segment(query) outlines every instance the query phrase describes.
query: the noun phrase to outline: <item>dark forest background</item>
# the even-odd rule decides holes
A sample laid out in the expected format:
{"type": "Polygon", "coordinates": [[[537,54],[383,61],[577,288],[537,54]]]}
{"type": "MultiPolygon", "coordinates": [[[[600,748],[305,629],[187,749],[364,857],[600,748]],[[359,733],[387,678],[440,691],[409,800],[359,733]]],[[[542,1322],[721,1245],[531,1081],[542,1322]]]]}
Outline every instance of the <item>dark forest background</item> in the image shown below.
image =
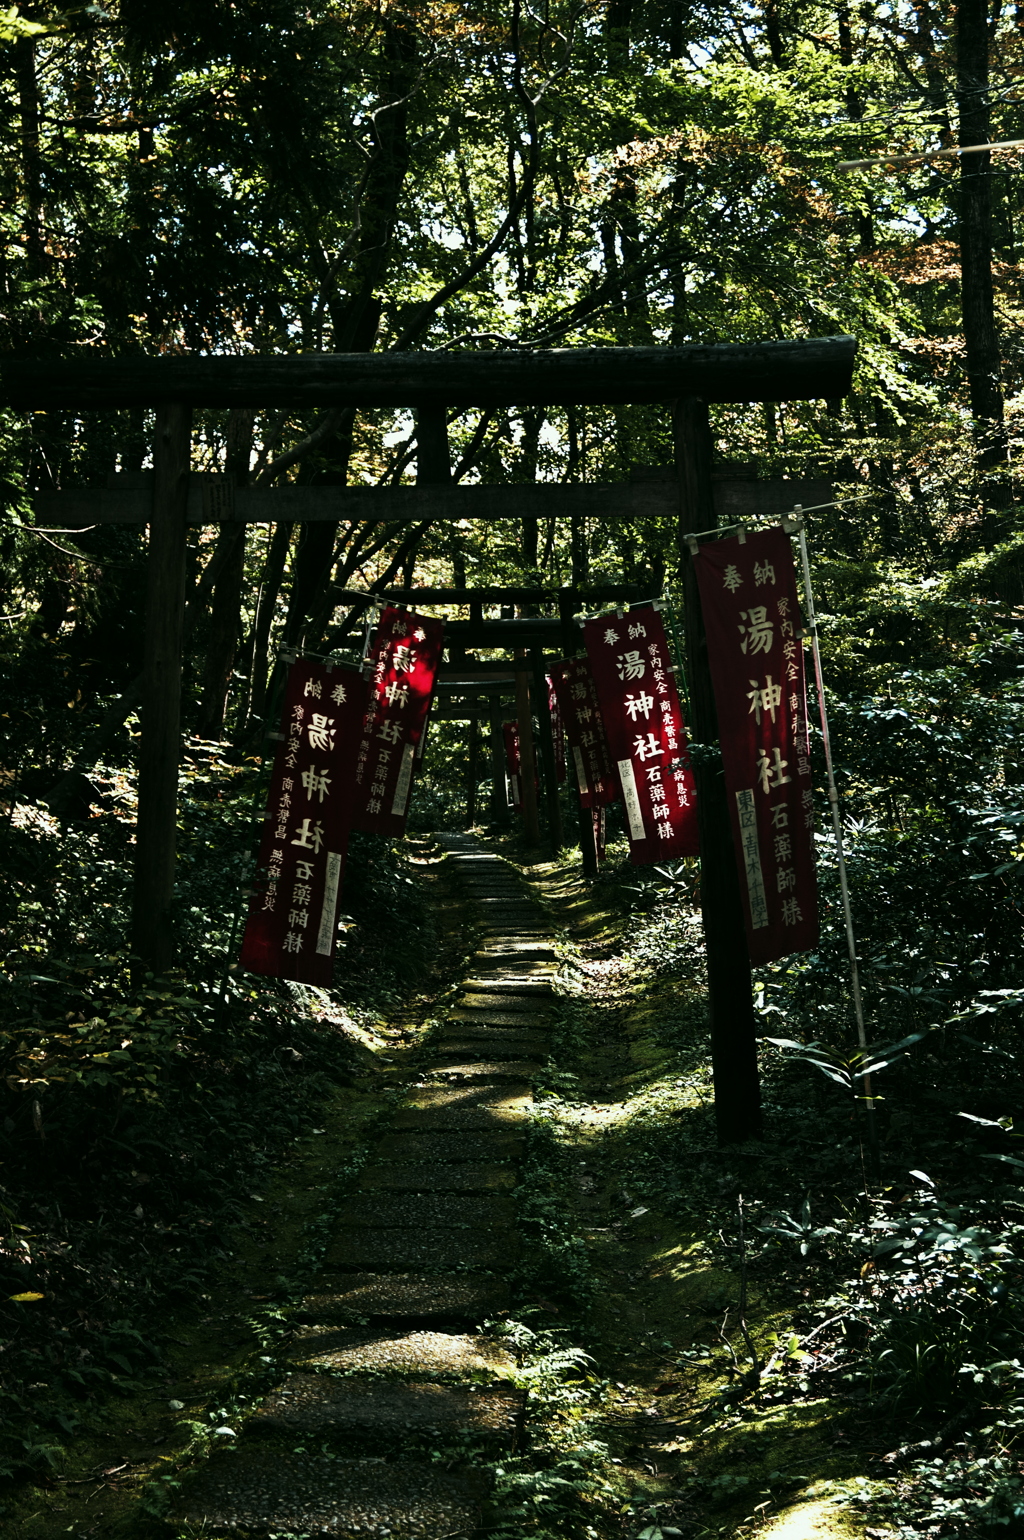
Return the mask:
{"type": "MultiPolygon", "coordinates": [[[[805,0],[363,4],[356,0],[115,0],[65,9],[40,1],[0,12],[0,350],[18,356],[474,349],[709,343],[853,333],[860,343],[854,390],[846,400],[713,408],[719,462],[769,475],[829,477],[840,500],[809,523],[871,1032],[878,1044],[920,1037],[884,1077],[881,1180],[855,1199],[856,1160],[820,1158],[822,1211],[867,1213],[857,1234],[800,1222],[801,1177],[779,1176],[795,1242],[833,1247],[830,1288],[855,1275],[875,1314],[869,1383],[895,1416],[979,1441],[906,1500],[905,1533],[1015,1532],[1024,1519],[1016,1442],[1024,1416],[1019,1161],[1012,1122],[1021,1109],[1024,574],[1019,472],[1024,354],[1018,256],[1024,210],[1019,150],[844,172],[844,159],[1012,139],[1023,132],[1024,12],[1001,2],[841,4],[805,0]]],[[[353,1033],[423,979],[435,938],[403,847],[356,840],[343,904],[353,925],[331,993],[243,979],[228,968],[281,646],[352,650],[362,635],[339,590],[415,583],[635,582],[674,594],[677,538],[669,522],[288,525],[192,531],[176,974],[131,984],[126,946],[146,530],[54,528],[36,521],[33,496],[145,472],[153,423],[142,408],[105,412],[0,412],[0,1010],[0,1291],[8,1320],[2,1399],[8,1471],[45,1468],[95,1392],[151,1362],[146,1310],[197,1287],[241,1189],[295,1135],[303,1104],[359,1071],[353,1033]],[[25,1389],[48,1381],[53,1404],[25,1389]]],[[[489,483],[621,481],[673,459],[667,408],[458,411],[449,422],[454,478],[489,483]]],[[[416,477],[416,422],[403,412],[199,412],[192,465],[249,483],[391,484],[416,477]]],[[[819,1047],[819,1066],[766,1049],[815,1149],[828,1151],[836,1106],[849,1110],[850,1022],[840,930],[830,920],[818,953],[764,970],[757,985],[768,1034],[819,1047]]],[[[468,759],[463,729],[443,724],[419,787],[419,829],[463,820],[468,759]]],[[[692,967],[671,886],[645,892],[653,969],[692,967]]],[[[833,897],[833,849],[822,837],[822,886],[833,897]]]]}

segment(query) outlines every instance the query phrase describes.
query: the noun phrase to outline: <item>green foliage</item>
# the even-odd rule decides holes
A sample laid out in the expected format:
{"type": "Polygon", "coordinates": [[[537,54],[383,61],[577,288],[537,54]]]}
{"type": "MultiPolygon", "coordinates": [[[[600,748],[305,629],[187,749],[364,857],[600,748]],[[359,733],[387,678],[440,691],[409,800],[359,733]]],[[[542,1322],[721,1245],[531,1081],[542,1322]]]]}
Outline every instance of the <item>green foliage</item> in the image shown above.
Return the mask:
{"type": "Polygon", "coordinates": [[[857,1315],[871,1328],[867,1370],[897,1411],[913,1420],[956,1415],[966,1424],[980,1405],[1018,1394],[1022,1379],[1018,1360],[1024,1348],[1020,1332],[1019,1253],[1024,1230],[1014,1216],[996,1204],[972,1205],[975,1214],[988,1208],[989,1224],[972,1222],[962,1205],[940,1199],[923,1173],[911,1173],[919,1183],[917,1193],[896,1203],[883,1197],[872,1202],[869,1226],[849,1229],[846,1243],[869,1256],[855,1294],[857,1315]]]}
{"type": "Polygon", "coordinates": [[[560,1150],[551,1126],[540,1113],[531,1126],[529,1152],[522,1173],[523,1198],[519,1211],[519,1222],[526,1240],[525,1255],[517,1274],[519,1290],[552,1299],[574,1314],[586,1306],[591,1294],[593,1279],[584,1241],[575,1231],[562,1199],[567,1155],[560,1150]]]}
{"type": "MultiPolygon", "coordinates": [[[[847,177],[837,160],[945,136],[957,61],[954,7],[842,13],[811,3],[726,15],[711,5],[529,11],[431,4],[412,10],[327,0],[62,7],[0,8],[3,352],[43,357],[695,343],[852,331],[860,342],[855,388],[845,403],[723,404],[712,411],[719,457],[775,474],[829,477],[841,501],[812,515],[811,537],[870,1038],[887,1046],[879,1112],[888,1195],[857,1196],[859,1130],[849,1093],[868,1070],[854,1052],[830,833],[818,839],[824,921],[817,951],[758,971],[768,1129],[797,1164],[764,1154],[761,1266],[795,1251],[802,1288],[846,1290],[862,1324],[828,1338],[834,1372],[877,1387],[895,1417],[987,1401],[1014,1423],[1020,1242],[1013,1205],[1020,1167],[1002,1123],[1020,1113],[1022,786],[1021,540],[1009,478],[979,467],[959,346],[958,174],[948,161],[847,177]],[[907,1169],[933,1171],[938,1196],[907,1192],[907,1169]]],[[[347,932],[333,993],[238,977],[231,966],[260,770],[254,755],[276,643],[357,647],[338,590],[398,578],[485,584],[621,580],[673,589],[675,521],[622,514],[573,532],[565,520],[433,524],[408,551],[405,524],[341,523],[306,572],[307,533],[293,541],[275,578],[270,531],[249,533],[240,590],[225,616],[201,615],[187,642],[184,715],[189,728],[207,711],[210,660],[229,673],[225,740],[189,744],[182,772],[177,932],[181,974],[132,985],[125,962],[137,720],[116,731],[57,822],[39,805],[139,668],[145,541],[137,527],[70,530],[34,511],[35,495],[143,471],[153,423],[138,410],[0,412],[0,801],[4,1307],[17,1325],[13,1381],[58,1386],[52,1416],[14,1390],[8,1466],[46,1461],[95,1386],[144,1372],[157,1348],[140,1324],[155,1300],[198,1286],[243,1182],[303,1127],[310,1101],[353,1068],[346,1012],[394,1002],[427,968],[437,935],[398,846],[355,837],[346,875],[347,932]]],[[[600,890],[631,908],[629,955],[659,1021],[670,1086],[688,1088],[685,1115],[652,1090],[630,1138],[637,1176],[684,1214],[718,1215],[738,1177],[711,1149],[694,875],[686,866],[623,881],[614,853],[600,890]]],[[[452,456],[459,477],[493,483],[625,481],[673,458],[668,408],[559,406],[451,413],[452,456]]],[[[289,453],[319,421],[302,413],[256,413],[253,475],[373,486],[410,479],[416,426],[406,413],[373,409],[307,450],[289,453]]],[[[991,1431],[975,1456],[914,1477],[898,1522],[967,1533],[1020,1526],[1019,1474],[991,1431]]],[[[564,1154],[542,1123],[533,1143],[523,1284],[579,1312],[594,1288],[585,1253],[559,1216],[564,1154]]],[[[585,1441],[544,1470],[508,1467],[509,1522],[532,1534],[583,1535],[602,1460],[585,1441]]],[[[996,164],[993,256],[1009,437],[1016,453],[1022,364],[1016,270],[1021,183],[996,164]]],[[[437,723],[413,796],[415,829],[462,822],[468,764],[462,727],[437,723]]],[[[993,11],[992,138],[1019,133],[1020,27],[993,11]]],[[[224,468],[228,414],[196,412],[194,467],[224,468]]],[[[771,1394],[831,1381],[796,1347],[771,1394]]],[[[211,531],[191,531],[191,580],[211,557],[211,531]]],[[[674,1529],[640,1507],[632,1516],[651,1538],[674,1529]]],[[[569,1098],[580,1083],[563,1065],[546,1086],[569,1098]]]]}
{"type": "Polygon", "coordinates": [[[287,1144],[308,1128],[320,1098],[355,1070],[359,1049],[351,1015],[406,992],[428,967],[433,932],[422,894],[410,882],[402,849],[356,838],[350,851],[345,901],[361,944],[343,955],[337,990],[308,992],[234,971],[230,940],[252,851],[250,814],[257,770],[249,760],[234,764],[198,745],[183,766],[181,868],[177,924],[189,968],[165,980],[133,982],[122,943],[127,923],[132,786],[121,771],[100,776],[109,807],[63,832],[44,815],[0,823],[0,847],[6,872],[0,1002],[4,1023],[0,1121],[0,1311],[18,1331],[8,1350],[3,1409],[11,1431],[0,1451],[8,1471],[47,1457],[41,1451],[73,1430],[92,1395],[150,1372],[161,1352],[153,1308],[162,1301],[191,1298],[224,1256],[224,1230],[237,1219],[239,1200],[287,1144]],[[46,1395],[24,1389],[45,1377],[46,1395]]]}

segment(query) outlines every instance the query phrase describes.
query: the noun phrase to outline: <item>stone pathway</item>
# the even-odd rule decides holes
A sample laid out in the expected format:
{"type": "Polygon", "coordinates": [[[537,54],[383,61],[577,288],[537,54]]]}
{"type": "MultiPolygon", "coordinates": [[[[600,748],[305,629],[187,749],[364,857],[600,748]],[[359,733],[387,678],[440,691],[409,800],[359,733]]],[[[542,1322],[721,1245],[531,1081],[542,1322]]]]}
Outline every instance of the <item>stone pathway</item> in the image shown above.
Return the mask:
{"type": "Polygon", "coordinates": [[[478,1462],[518,1446],[522,1438],[523,1394],[506,1382],[512,1363],[501,1343],[481,1332],[479,1324],[510,1301],[506,1277],[519,1256],[514,1192],[533,1075],[545,1053],[555,962],[548,923],[513,868],[468,836],[441,837],[486,935],[414,1089],[383,1135],[340,1217],[339,1228],[304,1304],[286,1377],[248,1421],[236,1445],[216,1452],[187,1484],[178,1516],[214,1533],[288,1531],[337,1540],[468,1540],[484,1522],[489,1483],[478,1462]]]}

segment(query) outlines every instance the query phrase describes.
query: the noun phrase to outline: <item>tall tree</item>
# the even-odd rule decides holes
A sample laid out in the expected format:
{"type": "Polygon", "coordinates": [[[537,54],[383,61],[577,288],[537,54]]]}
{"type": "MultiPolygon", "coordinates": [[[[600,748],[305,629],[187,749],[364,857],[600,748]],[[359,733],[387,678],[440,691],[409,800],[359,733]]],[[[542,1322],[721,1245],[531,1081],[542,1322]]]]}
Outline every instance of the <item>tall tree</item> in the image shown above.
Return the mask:
{"type": "MultiPolygon", "coordinates": [[[[986,469],[1007,460],[999,337],[995,317],[992,268],[993,226],[991,157],[988,151],[961,155],[959,223],[958,227],[961,264],[962,312],[970,401],[978,444],[979,464],[986,469]]],[[[988,144],[990,135],[990,36],[987,0],[958,0],[956,12],[957,90],[960,146],[988,144]]]]}

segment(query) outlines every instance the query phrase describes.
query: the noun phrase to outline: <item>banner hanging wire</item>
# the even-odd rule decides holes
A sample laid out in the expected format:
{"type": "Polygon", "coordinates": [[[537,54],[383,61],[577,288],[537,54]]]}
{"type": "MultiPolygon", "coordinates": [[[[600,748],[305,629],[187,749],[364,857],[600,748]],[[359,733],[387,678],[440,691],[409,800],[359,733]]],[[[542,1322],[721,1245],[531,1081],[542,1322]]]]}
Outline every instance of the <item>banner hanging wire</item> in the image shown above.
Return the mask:
{"type": "Polygon", "coordinates": [[[748,519],[741,519],[730,525],[718,526],[708,530],[685,534],[692,555],[696,554],[697,542],[702,539],[725,537],[744,531],[751,523],[762,522],[771,525],[780,522],[786,533],[795,533],[798,527],[796,520],[801,519],[807,512],[824,510],[870,499],[877,494],[866,492],[816,505],[797,505],[789,512],[755,515],[748,519]]]}
{"type": "Polygon", "coordinates": [[[362,665],[350,659],[346,659],[339,651],[320,653],[301,647],[282,644],[277,648],[277,658],[288,665],[298,660],[323,662],[330,668],[339,668],[358,671],[362,665]]]}

